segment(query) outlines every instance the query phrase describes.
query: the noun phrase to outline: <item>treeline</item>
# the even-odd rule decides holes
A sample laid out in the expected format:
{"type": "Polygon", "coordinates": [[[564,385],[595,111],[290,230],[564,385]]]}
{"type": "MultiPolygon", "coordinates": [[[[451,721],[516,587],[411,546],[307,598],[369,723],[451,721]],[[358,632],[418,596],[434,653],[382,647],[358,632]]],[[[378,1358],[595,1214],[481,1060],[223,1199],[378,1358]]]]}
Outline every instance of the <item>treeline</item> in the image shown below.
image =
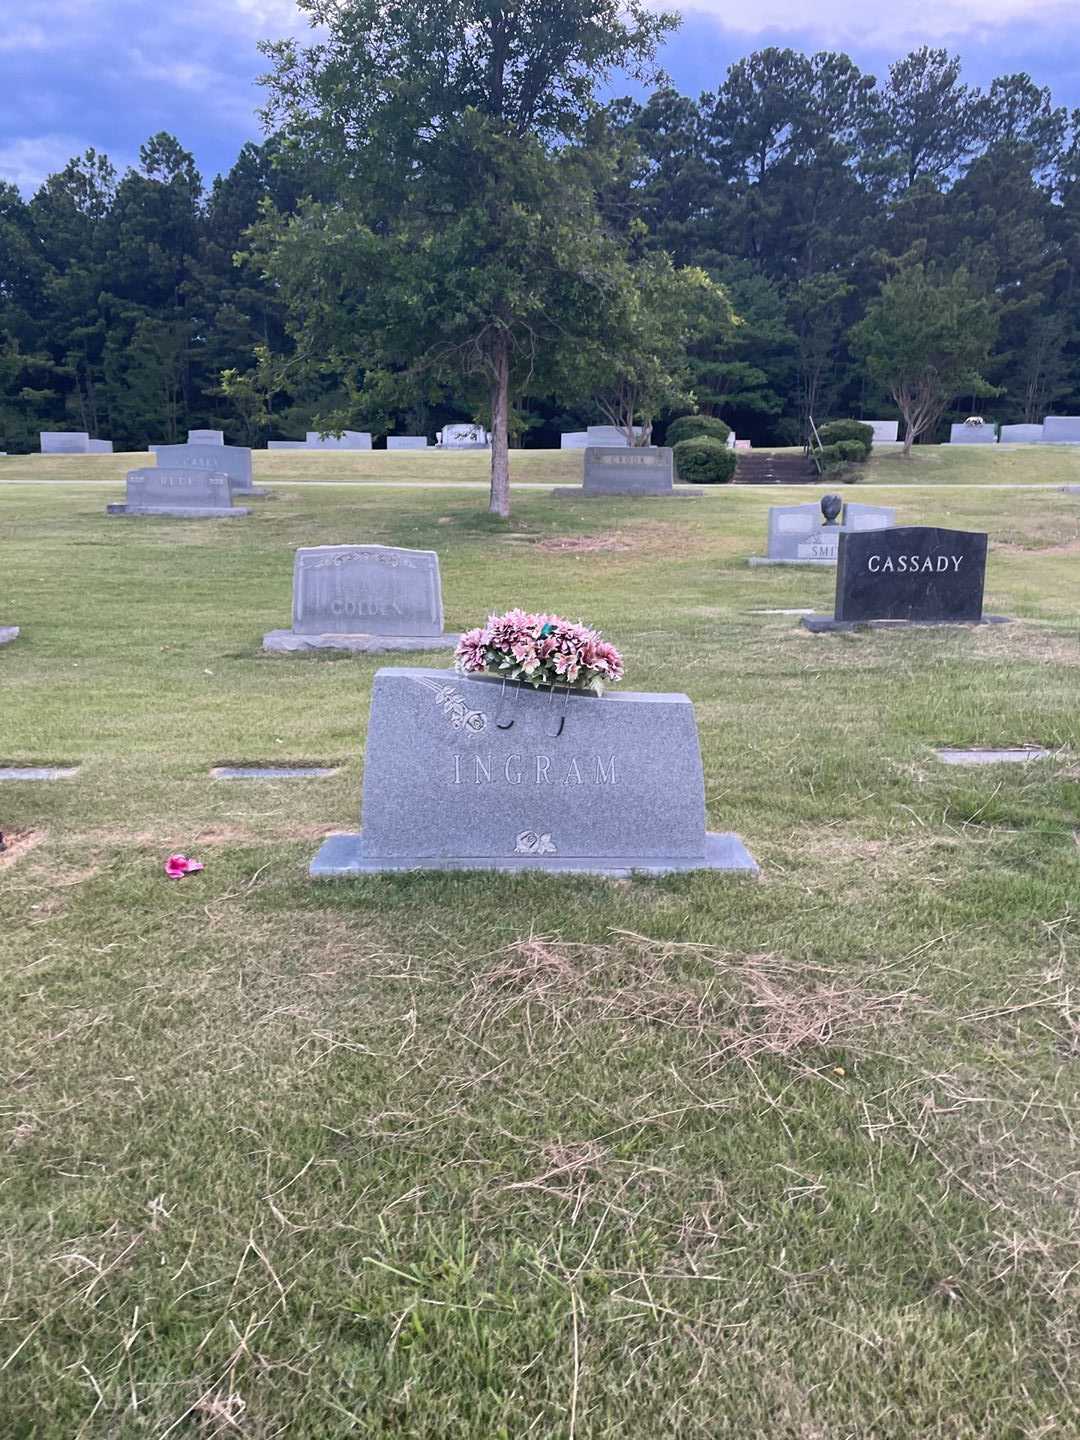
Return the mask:
{"type": "MultiPolygon", "coordinates": [[[[1006,422],[1039,421],[1047,412],[1080,411],[1080,110],[1070,115],[1025,74],[1002,75],[983,93],[964,85],[957,58],[926,47],[895,63],[881,83],[842,54],[766,49],[734,64],[716,90],[693,99],[662,87],[643,104],[623,100],[596,112],[589,141],[607,160],[597,168],[597,214],[641,256],[666,252],[677,267],[698,267],[723,287],[738,320],[692,340],[688,370],[698,405],[758,444],[800,442],[807,417],[885,417],[898,413],[852,345],[851,335],[901,260],[954,276],[992,309],[995,339],[981,373],[997,394],[959,395],[939,425],[977,410],[1006,422]]],[[[249,234],[265,214],[296,215],[307,196],[333,206],[335,184],[310,151],[279,136],[243,147],[234,167],[206,190],[190,154],[164,133],[142,147],[139,166],[120,177],[106,158],[90,151],[50,177],[28,202],[12,186],[0,185],[0,449],[35,450],[40,429],[84,429],[128,449],[181,438],[189,427],[220,427],[238,444],[299,435],[329,416],[362,427],[429,433],[446,420],[487,417],[476,394],[402,386],[401,405],[381,373],[376,402],[365,393],[365,377],[304,354],[290,370],[296,344],[279,286],[270,279],[249,234]]],[[[557,444],[558,433],[598,419],[592,398],[533,394],[526,382],[514,395],[513,433],[525,445],[557,444]]],[[[467,293],[468,275],[446,278],[467,293]]]]}

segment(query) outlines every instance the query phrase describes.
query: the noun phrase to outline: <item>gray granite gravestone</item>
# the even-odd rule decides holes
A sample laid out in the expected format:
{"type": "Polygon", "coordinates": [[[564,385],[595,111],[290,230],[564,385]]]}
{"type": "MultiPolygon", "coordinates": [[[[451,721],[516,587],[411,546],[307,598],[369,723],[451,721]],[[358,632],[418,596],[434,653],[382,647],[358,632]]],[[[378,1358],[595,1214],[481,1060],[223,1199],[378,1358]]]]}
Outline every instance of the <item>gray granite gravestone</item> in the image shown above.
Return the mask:
{"type": "Polygon", "coordinates": [[[1004,444],[1036,444],[1041,442],[1043,433],[1043,425],[1031,424],[1017,424],[1013,425],[1001,425],[999,443],[1004,444]]]}
{"type": "Polygon", "coordinates": [[[950,425],[950,444],[997,444],[997,432],[996,425],[992,423],[984,423],[980,425],[969,425],[963,423],[950,425]]]}
{"type": "Polygon", "coordinates": [[[591,442],[587,431],[580,431],[576,432],[563,432],[560,437],[560,449],[585,449],[591,442]]]}
{"type": "Polygon", "coordinates": [[[873,431],[873,445],[890,445],[898,443],[898,434],[899,420],[871,420],[860,423],[869,424],[873,431]]]}
{"type": "Polygon", "coordinates": [[[127,498],[124,504],[108,504],[108,515],[161,515],[179,518],[225,518],[242,517],[251,513],[248,508],[234,506],[231,476],[202,469],[172,469],[159,466],[133,470],[127,473],[127,498]]]}
{"type": "Polygon", "coordinates": [[[895,510],[848,501],[837,524],[826,524],[819,504],[807,504],[769,508],[767,550],[766,557],[753,556],[748,560],[751,566],[776,565],[836,565],[840,535],[848,531],[872,530],[881,529],[895,524],[895,510]]]}
{"type": "Polygon", "coordinates": [[[224,434],[222,430],[212,429],[189,429],[187,439],[188,445],[201,445],[224,446],[224,434]]]}
{"type": "Polygon", "coordinates": [[[440,447],[447,449],[469,449],[488,448],[491,441],[484,427],[474,423],[452,423],[444,426],[438,437],[440,447]]]}
{"type": "Polygon", "coordinates": [[[293,629],[265,634],[263,644],[266,650],[291,653],[330,649],[378,653],[398,651],[433,651],[455,646],[459,636],[445,633],[438,559],[436,552],[372,545],[302,547],[295,552],[293,586],[293,629]]]}
{"type": "Polygon", "coordinates": [[[372,436],[370,432],[355,432],[347,429],[340,436],[328,435],[324,437],[317,431],[306,431],[306,444],[308,448],[315,450],[349,451],[372,450],[372,436]]]}
{"type": "Polygon", "coordinates": [[[267,449],[271,451],[296,450],[306,450],[309,448],[305,441],[274,441],[272,440],[267,442],[267,449]]]}
{"type": "Polygon", "coordinates": [[[406,667],[381,669],[375,677],[366,745],[360,833],[329,836],[311,865],[312,877],[330,878],[406,870],[533,870],[622,876],[703,869],[757,870],[756,864],[735,834],[706,834],[703,774],[693,707],[686,695],[623,693],[600,699],[575,692],[552,698],[527,686],[503,687],[497,679],[465,678],[452,671],[406,667]]]}
{"type": "Polygon", "coordinates": [[[39,436],[41,453],[58,454],[84,454],[89,453],[90,438],[87,432],[40,432],[39,436]]]}
{"type": "Polygon", "coordinates": [[[8,644],[14,641],[20,635],[20,627],[16,626],[8,626],[4,627],[0,627],[0,646],[8,644]]]}
{"type": "Polygon", "coordinates": [[[857,624],[874,626],[1001,623],[1005,617],[982,615],[987,539],[986,534],[933,527],[905,526],[871,532],[847,533],[840,537],[834,616],[806,616],[801,623],[813,632],[853,629],[857,624]]]}
{"type": "Polygon", "coordinates": [[[113,454],[113,442],[109,441],[91,438],[88,442],[87,453],[94,454],[113,454]]]}
{"type": "Polygon", "coordinates": [[[268,494],[266,490],[252,487],[252,453],[250,448],[221,445],[158,445],[155,451],[158,465],[171,470],[182,469],[229,475],[234,493],[244,499],[262,497],[268,494]]]}
{"type": "Polygon", "coordinates": [[[1042,443],[1065,444],[1080,444],[1080,416],[1046,416],[1043,423],[1041,438],[1042,443]]]}
{"type": "MultiPolygon", "coordinates": [[[[587,427],[586,433],[588,446],[619,447],[628,447],[629,443],[625,432],[622,428],[611,425],[592,425],[587,427]]],[[[636,441],[640,440],[642,435],[642,426],[633,426],[633,433],[636,441]]]]}
{"type": "Polygon", "coordinates": [[[575,487],[556,487],[551,494],[564,498],[589,498],[619,496],[654,498],[698,498],[702,491],[689,488],[674,489],[673,450],[669,447],[600,447],[591,445],[584,450],[584,484],[582,490],[575,487]]]}
{"type": "Polygon", "coordinates": [[[409,435],[402,435],[398,436],[387,436],[387,450],[412,450],[429,448],[427,436],[409,435]]]}

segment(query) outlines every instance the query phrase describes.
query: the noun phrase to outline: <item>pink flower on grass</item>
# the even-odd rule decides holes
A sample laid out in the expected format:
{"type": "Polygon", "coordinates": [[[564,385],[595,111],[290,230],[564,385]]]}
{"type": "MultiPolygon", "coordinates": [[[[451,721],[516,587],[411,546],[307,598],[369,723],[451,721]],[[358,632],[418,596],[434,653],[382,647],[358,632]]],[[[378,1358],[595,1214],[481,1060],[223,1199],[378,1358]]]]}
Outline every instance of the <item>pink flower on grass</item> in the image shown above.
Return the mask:
{"type": "Polygon", "coordinates": [[[164,868],[166,876],[170,878],[182,878],[188,874],[195,873],[204,869],[202,862],[188,857],[181,853],[174,853],[167,858],[164,868]]]}

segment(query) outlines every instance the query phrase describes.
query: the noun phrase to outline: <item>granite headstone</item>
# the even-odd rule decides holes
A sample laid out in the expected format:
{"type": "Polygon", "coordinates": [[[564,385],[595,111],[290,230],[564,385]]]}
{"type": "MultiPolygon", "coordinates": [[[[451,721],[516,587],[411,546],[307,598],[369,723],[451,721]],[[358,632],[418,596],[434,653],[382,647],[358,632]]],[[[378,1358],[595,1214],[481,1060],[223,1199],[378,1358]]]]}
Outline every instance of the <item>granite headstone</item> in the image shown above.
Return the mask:
{"type": "Polygon", "coordinates": [[[170,469],[186,469],[228,475],[232,482],[233,491],[239,496],[246,498],[264,496],[269,492],[252,486],[252,453],[250,448],[221,445],[160,445],[155,450],[158,465],[170,469]]]}
{"type": "Polygon", "coordinates": [[[475,423],[453,423],[445,425],[439,433],[438,440],[442,448],[468,449],[487,448],[490,442],[485,428],[475,423]]]}
{"type": "Polygon", "coordinates": [[[224,446],[224,431],[215,429],[195,429],[188,431],[187,441],[188,445],[201,445],[224,446]]]}
{"type": "Polygon", "coordinates": [[[514,684],[507,694],[497,679],[465,678],[450,670],[388,667],[376,674],[367,734],[360,833],[329,836],[310,867],[315,878],[344,877],[389,871],[470,869],[568,871],[619,876],[703,869],[756,870],[756,864],[736,835],[706,834],[703,774],[693,707],[686,695],[623,693],[600,698],[568,692],[556,697],[514,684]]]}
{"type": "Polygon", "coordinates": [[[969,425],[964,423],[950,425],[950,444],[997,444],[997,429],[995,423],[984,423],[977,425],[969,425]]]}
{"type": "Polygon", "coordinates": [[[987,542],[986,534],[933,527],[904,526],[869,532],[846,533],[840,538],[834,616],[809,616],[801,622],[812,631],[848,629],[860,624],[973,624],[998,621],[1003,617],[983,617],[983,599],[987,542]]]}
{"type": "Polygon", "coordinates": [[[272,631],[263,637],[266,650],[291,653],[320,649],[338,649],[379,653],[390,651],[432,651],[457,645],[458,635],[445,634],[438,557],[434,551],[414,550],[373,544],[307,547],[295,551],[293,582],[293,623],[290,631],[272,631]]]}
{"type": "Polygon", "coordinates": [[[20,627],[16,626],[0,626],[0,646],[6,645],[17,639],[20,633],[20,627]]]}
{"type": "Polygon", "coordinates": [[[560,439],[560,449],[585,449],[591,442],[587,431],[579,431],[575,432],[562,432],[560,439]]]}
{"type": "Polygon", "coordinates": [[[170,468],[158,466],[132,470],[126,476],[127,498],[125,504],[109,504],[106,512],[111,515],[162,515],[180,518],[229,518],[247,516],[251,511],[234,505],[231,478],[225,473],[202,469],[170,468]]]}
{"type": "Polygon", "coordinates": [[[999,444],[1036,444],[1041,442],[1043,434],[1043,426],[1036,424],[1001,425],[999,444]]]}
{"type": "Polygon", "coordinates": [[[39,432],[41,454],[84,454],[89,453],[90,438],[87,432],[39,432]]]}
{"type": "Polygon", "coordinates": [[[399,435],[397,436],[387,436],[387,450],[412,450],[429,448],[427,435],[399,435]]]}
{"type": "Polygon", "coordinates": [[[1047,416],[1043,422],[1041,439],[1042,443],[1055,444],[1080,444],[1080,416],[1047,416]]]}
{"type": "Polygon", "coordinates": [[[889,445],[898,443],[898,436],[899,420],[870,420],[861,422],[870,425],[873,431],[873,445],[889,445]]]}
{"type": "Polygon", "coordinates": [[[94,454],[113,454],[113,442],[109,441],[91,438],[88,442],[87,453],[94,454]]]}
{"type": "Polygon", "coordinates": [[[584,452],[584,488],[557,487],[552,494],[564,498],[592,498],[610,496],[628,496],[660,498],[691,498],[701,494],[700,490],[685,487],[675,492],[674,485],[673,450],[669,447],[599,447],[590,445],[584,452]]]}
{"type": "Polygon", "coordinates": [[[895,510],[848,501],[836,523],[828,524],[822,513],[823,501],[819,504],[805,504],[769,508],[767,550],[766,557],[750,556],[750,566],[785,564],[836,565],[838,556],[839,536],[847,531],[876,530],[895,524],[895,510]]]}
{"type": "Polygon", "coordinates": [[[340,436],[328,435],[324,437],[317,431],[306,431],[306,447],[313,450],[352,451],[367,451],[372,449],[372,436],[370,432],[358,432],[346,430],[340,436]]]}

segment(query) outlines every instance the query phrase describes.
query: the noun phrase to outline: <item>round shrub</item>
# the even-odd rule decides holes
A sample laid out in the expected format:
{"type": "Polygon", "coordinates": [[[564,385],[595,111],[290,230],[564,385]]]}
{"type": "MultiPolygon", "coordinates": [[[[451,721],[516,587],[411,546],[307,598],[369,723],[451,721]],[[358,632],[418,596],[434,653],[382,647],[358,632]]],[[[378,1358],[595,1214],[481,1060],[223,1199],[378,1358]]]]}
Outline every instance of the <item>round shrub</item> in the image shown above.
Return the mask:
{"type": "Polygon", "coordinates": [[[868,458],[868,452],[861,441],[856,439],[836,441],[836,447],[844,460],[856,463],[864,463],[868,458]]]}
{"type": "Polygon", "coordinates": [[[736,453],[719,440],[708,436],[701,436],[681,440],[674,447],[674,462],[678,479],[685,482],[722,484],[730,482],[734,475],[736,467],[736,453]]]}
{"type": "Polygon", "coordinates": [[[873,443],[873,428],[868,424],[849,419],[828,422],[819,428],[818,434],[823,446],[827,447],[844,442],[858,442],[868,457],[873,443]]]}
{"type": "Polygon", "coordinates": [[[708,437],[726,444],[731,431],[729,426],[717,417],[702,415],[690,415],[677,418],[667,427],[666,444],[673,447],[688,439],[708,437]]]}

